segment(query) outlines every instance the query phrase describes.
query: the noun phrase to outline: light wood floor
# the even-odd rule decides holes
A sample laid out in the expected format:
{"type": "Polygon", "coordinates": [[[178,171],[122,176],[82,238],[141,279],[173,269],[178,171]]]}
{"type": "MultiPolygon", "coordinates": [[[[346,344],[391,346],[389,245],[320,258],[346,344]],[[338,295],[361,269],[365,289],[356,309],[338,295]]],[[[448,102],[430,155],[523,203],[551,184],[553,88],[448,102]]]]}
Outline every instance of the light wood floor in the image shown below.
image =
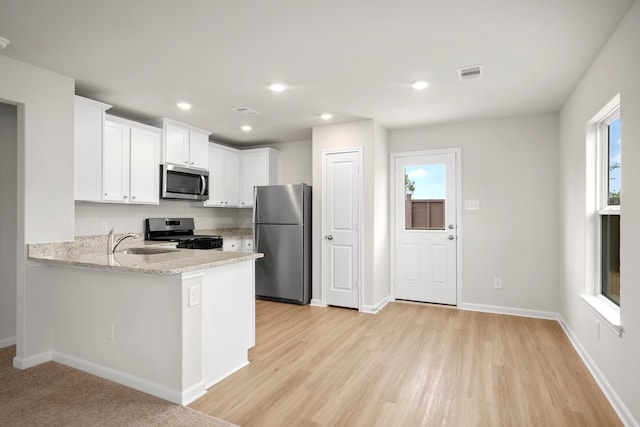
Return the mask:
{"type": "Polygon", "coordinates": [[[409,303],[389,303],[378,315],[364,314],[348,309],[299,306],[257,300],[257,346],[250,351],[250,365],[209,389],[208,393],[190,407],[243,426],[362,426],[366,425],[395,426],[611,426],[622,425],[557,322],[551,321],[464,311],[446,307],[409,303]]]}

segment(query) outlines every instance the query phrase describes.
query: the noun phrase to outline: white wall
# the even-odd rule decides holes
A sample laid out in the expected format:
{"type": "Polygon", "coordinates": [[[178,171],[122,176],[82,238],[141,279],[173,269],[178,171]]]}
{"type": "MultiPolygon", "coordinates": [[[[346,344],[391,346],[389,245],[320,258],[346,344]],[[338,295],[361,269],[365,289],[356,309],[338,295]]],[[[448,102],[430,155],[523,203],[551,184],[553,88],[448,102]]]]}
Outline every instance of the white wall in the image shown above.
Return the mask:
{"type": "Polygon", "coordinates": [[[17,224],[17,122],[17,106],[0,103],[0,236],[3,236],[0,240],[0,348],[14,343],[16,335],[16,294],[17,272],[17,234],[16,230],[17,224]]]}
{"type": "Polygon", "coordinates": [[[372,193],[373,199],[373,215],[372,228],[374,244],[369,248],[372,252],[370,257],[373,273],[373,290],[372,297],[367,303],[375,307],[390,297],[391,290],[390,273],[390,246],[389,241],[390,237],[389,218],[389,157],[388,134],[387,130],[376,124],[374,131],[375,138],[373,167],[366,170],[366,181],[373,183],[372,193]]]}
{"type": "Polygon", "coordinates": [[[558,206],[557,173],[558,121],[556,113],[432,126],[389,131],[389,152],[394,153],[454,147],[462,148],[462,200],[479,200],[480,211],[462,211],[462,298],[458,297],[458,303],[552,312],[557,312],[559,308],[557,287],[558,257],[558,206]],[[503,278],[503,290],[493,290],[494,276],[503,278]]]}
{"type": "Polygon", "coordinates": [[[266,146],[276,149],[280,151],[278,158],[279,165],[278,178],[278,184],[295,184],[302,183],[311,184],[313,179],[312,172],[312,147],[311,140],[296,141],[270,144],[266,146]]]}
{"type": "Polygon", "coordinates": [[[140,233],[144,231],[144,219],[155,217],[193,217],[196,229],[235,228],[241,226],[242,221],[239,221],[240,211],[250,212],[252,209],[218,208],[206,208],[192,202],[172,200],[161,200],[159,205],[126,205],[76,202],[75,209],[75,234],[79,236],[106,234],[101,228],[101,221],[107,221],[109,229],[116,227],[119,233],[131,232],[140,233]]]}
{"type": "Polygon", "coordinates": [[[364,177],[363,200],[363,223],[361,227],[363,235],[363,273],[361,289],[364,294],[362,310],[369,311],[388,296],[388,224],[388,213],[377,213],[375,208],[384,205],[384,210],[387,210],[388,164],[388,155],[386,143],[386,132],[371,120],[364,120],[350,123],[314,127],[312,133],[313,179],[312,284],[312,299],[322,300],[321,263],[322,239],[322,150],[329,150],[362,147],[364,160],[360,170],[364,177]],[[384,263],[378,266],[376,262],[384,263]],[[382,190],[377,186],[382,185],[382,190]]]}
{"type": "Polygon", "coordinates": [[[16,242],[16,330],[17,358],[37,353],[49,334],[38,329],[44,316],[40,303],[47,301],[47,294],[27,285],[25,243],[72,240],[74,231],[73,165],[74,80],[70,78],[5,57],[0,55],[0,101],[18,105],[17,151],[16,242]]]}
{"type": "MultiPolygon", "coordinates": [[[[0,98],[16,104],[20,104],[18,138],[24,152],[24,199],[25,241],[29,243],[60,241],[73,239],[73,131],[74,109],[74,80],[64,76],[11,59],[0,55],[0,98]]],[[[19,167],[18,174],[22,173],[19,167]]]]}
{"type": "Polygon", "coordinates": [[[637,362],[640,351],[640,312],[637,308],[640,304],[640,238],[640,143],[640,86],[638,79],[640,72],[640,3],[635,2],[612,36],[566,102],[560,113],[560,151],[559,155],[560,177],[560,278],[562,302],[560,311],[569,327],[635,420],[640,420],[640,394],[637,387],[640,382],[640,367],[637,362]],[[585,283],[591,279],[584,274],[596,261],[585,250],[587,240],[585,231],[588,227],[586,212],[587,199],[586,170],[587,147],[585,131],[588,121],[619,92],[621,100],[622,173],[621,266],[621,318],[624,330],[623,336],[619,337],[603,326],[599,340],[595,333],[596,316],[581,300],[578,294],[585,291],[585,283]]]}

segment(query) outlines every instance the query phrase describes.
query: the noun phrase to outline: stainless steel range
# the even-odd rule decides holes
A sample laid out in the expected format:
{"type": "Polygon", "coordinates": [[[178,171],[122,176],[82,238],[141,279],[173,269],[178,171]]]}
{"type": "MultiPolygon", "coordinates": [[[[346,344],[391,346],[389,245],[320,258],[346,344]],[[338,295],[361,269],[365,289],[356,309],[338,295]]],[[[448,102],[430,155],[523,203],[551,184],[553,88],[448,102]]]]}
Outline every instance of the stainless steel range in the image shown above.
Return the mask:
{"type": "Polygon", "coordinates": [[[145,240],[154,241],[158,241],[177,242],[177,248],[200,249],[217,249],[222,248],[223,242],[223,238],[218,235],[194,235],[194,218],[150,218],[145,220],[145,240]]]}

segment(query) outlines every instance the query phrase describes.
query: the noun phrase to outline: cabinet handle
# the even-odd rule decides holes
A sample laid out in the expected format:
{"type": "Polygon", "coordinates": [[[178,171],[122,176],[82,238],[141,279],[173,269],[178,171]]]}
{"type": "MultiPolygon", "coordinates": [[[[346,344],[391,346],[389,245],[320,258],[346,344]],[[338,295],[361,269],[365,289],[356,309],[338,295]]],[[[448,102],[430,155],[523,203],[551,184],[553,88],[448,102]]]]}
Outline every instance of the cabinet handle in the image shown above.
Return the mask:
{"type": "Polygon", "coordinates": [[[193,163],[195,162],[190,162],[191,165],[195,164],[193,163]]]}
{"type": "Polygon", "coordinates": [[[134,200],[136,199],[136,196],[132,196],[131,199],[134,200]]]}
{"type": "Polygon", "coordinates": [[[123,199],[127,199],[129,197],[127,196],[123,196],[123,199]]]}

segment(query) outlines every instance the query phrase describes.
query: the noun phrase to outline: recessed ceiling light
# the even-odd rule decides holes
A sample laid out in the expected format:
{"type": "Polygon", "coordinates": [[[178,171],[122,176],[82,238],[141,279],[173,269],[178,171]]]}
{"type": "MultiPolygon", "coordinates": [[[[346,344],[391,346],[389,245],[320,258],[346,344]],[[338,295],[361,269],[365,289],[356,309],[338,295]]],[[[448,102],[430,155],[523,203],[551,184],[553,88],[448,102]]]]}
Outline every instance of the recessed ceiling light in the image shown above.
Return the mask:
{"type": "Polygon", "coordinates": [[[320,116],[323,120],[330,120],[333,116],[333,115],[329,113],[325,113],[320,116]]]}
{"type": "Polygon", "coordinates": [[[0,37],[0,49],[4,49],[10,44],[9,40],[3,37],[0,37]]]}
{"type": "Polygon", "coordinates": [[[191,104],[184,102],[180,102],[176,104],[178,108],[179,108],[183,110],[188,110],[192,108],[191,104]]]}
{"type": "Polygon", "coordinates": [[[428,87],[429,85],[427,81],[422,80],[419,80],[411,82],[411,87],[416,90],[422,90],[428,87]]]}
{"type": "Polygon", "coordinates": [[[276,92],[280,92],[284,91],[287,87],[285,84],[281,83],[274,83],[269,86],[269,87],[271,91],[276,92]]]}
{"type": "Polygon", "coordinates": [[[243,125],[242,127],[241,125],[241,130],[245,132],[250,132],[252,129],[252,127],[248,125],[243,125]]]}

